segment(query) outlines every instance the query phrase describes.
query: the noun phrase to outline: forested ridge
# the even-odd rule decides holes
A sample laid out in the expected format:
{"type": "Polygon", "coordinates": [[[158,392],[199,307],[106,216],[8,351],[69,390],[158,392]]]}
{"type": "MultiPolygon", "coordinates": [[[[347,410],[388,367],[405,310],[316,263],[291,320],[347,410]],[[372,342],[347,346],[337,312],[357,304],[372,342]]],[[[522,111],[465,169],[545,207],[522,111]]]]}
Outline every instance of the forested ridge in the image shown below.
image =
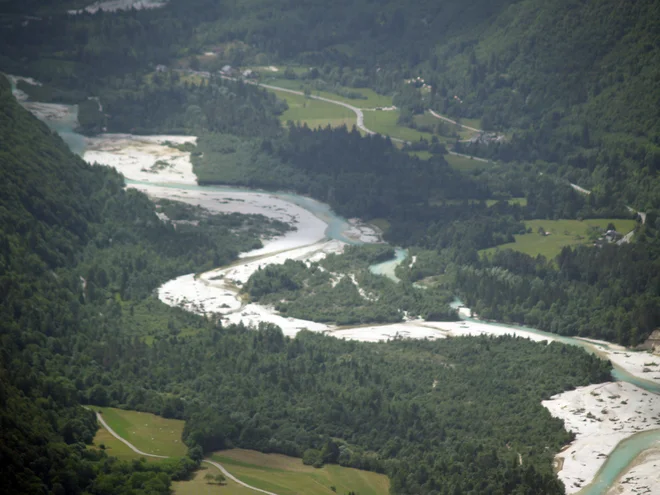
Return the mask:
{"type": "Polygon", "coordinates": [[[211,68],[218,71],[224,64],[238,65],[291,62],[314,67],[316,79],[351,87],[370,87],[395,96],[397,106],[415,112],[429,107],[455,117],[481,117],[484,128],[511,132],[511,138],[505,143],[470,151],[510,161],[527,161],[589,186],[597,186],[638,207],[660,206],[655,178],[650,189],[640,181],[656,177],[659,165],[658,66],[660,11],[656,1],[642,0],[633,2],[561,0],[483,1],[465,3],[457,0],[401,2],[342,2],[330,4],[317,0],[281,4],[274,10],[269,0],[227,3],[204,0],[172,0],[162,9],[67,16],[51,6],[40,6],[49,16],[24,24],[20,13],[39,14],[39,7],[21,2],[5,2],[6,16],[0,67],[11,73],[24,72],[60,89],[59,98],[79,101],[110,88],[116,90],[133,83],[156,65],[178,60],[193,60],[209,48],[218,49],[221,54],[211,68]],[[418,76],[428,82],[431,90],[412,89],[403,81],[418,76]]]}
{"type": "MultiPolygon", "coordinates": [[[[258,233],[281,227],[253,217],[215,216],[188,229],[176,229],[157,218],[155,207],[141,193],[123,190],[121,177],[108,168],[87,165],[67,150],[61,140],[16,103],[5,80],[0,88],[2,179],[0,275],[2,355],[2,467],[7,493],[168,493],[170,480],[185,478],[204,451],[235,446],[303,456],[308,463],[335,463],[385,472],[391,477],[394,494],[563,492],[551,470],[551,457],[570,437],[540,404],[540,400],[563,390],[609,378],[609,364],[576,348],[511,338],[451,339],[445,342],[395,342],[379,345],[363,344],[302,332],[295,339],[285,338],[279,329],[265,324],[256,330],[240,326],[222,327],[215,322],[160,303],[150,292],[161,282],[177,274],[227,262],[239,250],[256,246],[258,233]],[[97,428],[92,414],[79,406],[83,403],[133,408],[187,420],[184,436],[192,457],[163,464],[121,463],[85,446],[97,428]],[[245,230],[245,224],[257,220],[256,230],[245,230]]],[[[162,201],[159,210],[175,220],[196,217],[199,210],[162,201]]]]}
{"type": "Polygon", "coordinates": [[[16,103],[5,78],[0,79],[0,267],[1,401],[3,489],[8,493],[131,493],[169,493],[170,479],[185,479],[199,463],[187,458],[158,466],[141,463],[121,463],[99,451],[86,449],[97,427],[93,414],[81,408],[106,384],[93,378],[104,356],[91,354],[91,341],[103,342],[107,337],[107,323],[121,314],[121,301],[142,300],[165,278],[231,261],[239,251],[260,246],[259,235],[270,231],[267,219],[259,218],[255,228],[244,228],[255,221],[249,217],[237,219],[233,216],[193,229],[176,229],[159,221],[152,204],[143,194],[123,190],[123,178],[107,167],[90,166],[69,151],[66,145],[45,126],[16,103]],[[78,374],[74,362],[83,363],[84,373],[78,374]]]}

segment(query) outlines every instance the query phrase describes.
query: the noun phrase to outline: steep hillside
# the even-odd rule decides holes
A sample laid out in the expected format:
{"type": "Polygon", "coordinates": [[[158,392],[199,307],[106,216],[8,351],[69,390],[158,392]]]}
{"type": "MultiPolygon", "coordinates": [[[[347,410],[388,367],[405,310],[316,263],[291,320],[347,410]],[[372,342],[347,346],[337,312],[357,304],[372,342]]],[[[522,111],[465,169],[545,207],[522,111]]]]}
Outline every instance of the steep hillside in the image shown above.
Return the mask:
{"type": "Polygon", "coordinates": [[[111,168],[90,166],[68,150],[62,140],[15,102],[8,81],[3,76],[0,80],[0,407],[0,469],[5,493],[169,493],[170,480],[184,478],[197,464],[188,458],[159,466],[115,463],[102,452],[87,450],[84,444],[91,442],[97,427],[93,414],[79,407],[99,394],[98,364],[108,357],[90,347],[92,342],[101,343],[118,328],[109,329],[107,323],[121,314],[121,303],[142,300],[162,281],[175,275],[232,259],[238,251],[259,245],[258,232],[244,229],[242,221],[233,218],[186,231],[175,230],[157,218],[153,204],[144,195],[123,189],[123,179],[111,168]]]}

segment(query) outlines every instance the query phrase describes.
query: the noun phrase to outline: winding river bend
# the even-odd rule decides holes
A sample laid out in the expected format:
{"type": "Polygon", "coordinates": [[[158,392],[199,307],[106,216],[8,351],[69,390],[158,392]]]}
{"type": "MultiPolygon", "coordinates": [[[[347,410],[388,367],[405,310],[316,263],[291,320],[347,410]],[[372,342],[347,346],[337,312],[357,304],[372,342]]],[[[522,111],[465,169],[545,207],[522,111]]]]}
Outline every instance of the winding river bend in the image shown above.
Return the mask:
{"type": "MultiPolygon", "coordinates": [[[[129,186],[157,186],[181,192],[190,191],[202,193],[219,192],[234,193],[247,193],[251,192],[270,195],[305,210],[326,224],[324,235],[326,239],[348,243],[358,243],[355,237],[348,234],[352,224],[333,213],[329,206],[309,198],[289,193],[267,193],[232,187],[210,187],[180,184],[159,184],[155,182],[148,183],[126,179],[129,186]]],[[[591,483],[579,491],[579,495],[594,495],[606,493],[618,477],[627,471],[630,465],[645,451],[660,444],[660,428],[629,436],[612,450],[591,483]]],[[[85,137],[75,132],[77,108],[63,105],[45,107],[41,104],[23,104],[43,120],[55,131],[58,132],[71,149],[83,157],[87,141],[85,137]]],[[[469,318],[465,318],[466,325],[475,323],[489,325],[496,329],[508,329],[531,337],[544,338],[582,347],[603,357],[611,357],[609,344],[561,336],[526,327],[512,326],[484,322],[469,318]]],[[[613,376],[615,380],[628,383],[653,394],[660,395],[660,383],[642,378],[628,371],[616,361],[613,376]]],[[[397,249],[396,256],[393,260],[371,267],[372,272],[394,277],[394,268],[408,256],[405,250],[397,249]]]]}

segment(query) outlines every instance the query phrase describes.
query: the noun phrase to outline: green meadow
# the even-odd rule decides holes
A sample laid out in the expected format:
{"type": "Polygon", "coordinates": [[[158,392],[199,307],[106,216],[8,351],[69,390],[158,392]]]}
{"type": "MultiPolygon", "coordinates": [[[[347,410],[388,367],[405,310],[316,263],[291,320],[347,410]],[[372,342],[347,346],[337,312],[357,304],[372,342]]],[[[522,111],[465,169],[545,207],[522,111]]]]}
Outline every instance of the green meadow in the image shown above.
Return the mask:
{"type": "Polygon", "coordinates": [[[346,125],[349,129],[356,124],[356,114],[349,109],[342,106],[305,97],[306,96],[296,95],[282,91],[275,91],[278,97],[286,100],[289,107],[280,117],[280,120],[285,123],[289,121],[305,123],[311,128],[325,127],[328,125],[335,127],[346,125]]]}
{"type": "Polygon", "coordinates": [[[364,123],[367,128],[378,133],[392,137],[412,142],[419,141],[422,136],[430,142],[433,134],[425,132],[421,132],[410,128],[397,125],[397,120],[399,115],[399,111],[385,111],[372,110],[364,112],[364,123]]]}
{"type": "Polygon", "coordinates": [[[327,465],[319,469],[304,465],[300,459],[277,454],[263,454],[258,452],[238,449],[213,453],[212,459],[222,464],[231,473],[239,479],[253,486],[282,495],[320,495],[345,494],[352,491],[360,495],[385,495],[389,493],[389,480],[385,475],[332,465],[327,465]]]}
{"type": "Polygon", "coordinates": [[[446,154],[445,159],[450,166],[455,169],[464,172],[470,172],[476,170],[481,170],[490,166],[491,164],[487,162],[480,161],[469,157],[446,154]]]}
{"type": "Polygon", "coordinates": [[[586,219],[581,221],[577,220],[534,220],[525,222],[526,227],[531,228],[531,233],[515,235],[515,242],[480,251],[487,256],[498,250],[511,249],[533,256],[542,255],[549,259],[555,258],[561,251],[563,247],[581,244],[588,245],[592,243],[590,239],[590,228],[594,227],[602,230],[606,228],[609,222],[613,223],[618,232],[626,234],[635,228],[635,220],[613,219],[586,219]],[[540,227],[550,235],[542,235],[538,232],[540,227]]]}
{"type": "MultiPolygon", "coordinates": [[[[360,88],[340,87],[343,90],[361,94],[364,98],[348,98],[329,91],[319,91],[311,88],[311,94],[315,96],[319,96],[346,103],[359,108],[367,108],[388,107],[392,105],[392,96],[380,95],[371,89],[365,88],[360,88]]],[[[309,86],[305,81],[295,80],[291,80],[280,77],[269,75],[274,73],[267,73],[265,78],[263,76],[260,82],[271,85],[304,92],[304,88],[309,86]]]]}
{"type": "MultiPolygon", "coordinates": [[[[164,418],[148,413],[93,406],[93,410],[101,412],[102,417],[113,430],[140,450],[146,453],[174,457],[184,456],[188,449],[181,439],[185,421],[164,418]]],[[[106,432],[99,435],[95,438],[95,444],[105,443],[106,447],[111,446],[110,454],[126,458],[130,449],[113,437],[114,443],[109,440],[110,435],[106,432]]],[[[134,453],[133,453],[134,457],[141,457],[134,453]]]]}
{"type": "Polygon", "coordinates": [[[178,481],[172,483],[172,493],[175,495],[254,495],[258,493],[251,489],[242,486],[228,478],[222,485],[214,482],[210,483],[204,478],[208,474],[214,476],[221,473],[217,468],[207,464],[202,464],[201,468],[195,473],[193,479],[186,481],[178,481]]]}

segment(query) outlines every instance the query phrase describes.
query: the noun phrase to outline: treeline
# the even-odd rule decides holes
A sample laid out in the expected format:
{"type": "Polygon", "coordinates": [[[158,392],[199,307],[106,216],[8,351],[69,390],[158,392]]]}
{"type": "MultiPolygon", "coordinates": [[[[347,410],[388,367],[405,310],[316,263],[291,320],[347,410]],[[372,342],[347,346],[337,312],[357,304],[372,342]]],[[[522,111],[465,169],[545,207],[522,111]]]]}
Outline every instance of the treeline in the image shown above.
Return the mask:
{"type": "Polygon", "coordinates": [[[346,216],[360,216],[365,218],[388,217],[405,205],[426,206],[431,199],[437,197],[449,199],[489,197],[488,189],[449,167],[441,155],[425,162],[396,149],[390,140],[379,135],[363,137],[357,129],[348,130],[344,127],[311,130],[305,125],[291,123],[286,132],[279,139],[263,139],[258,149],[254,144],[234,144],[232,138],[208,136],[199,142],[200,157],[195,158],[194,165],[202,183],[232,183],[256,187],[285,188],[314,197],[331,205],[335,211],[346,216]],[[229,154],[229,164],[220,158],[229,154]]]}
{"type": "Polygon", "coordinates": [[[171,72],[163,76],[155,74],[150,81],[144,81],[133,87],[115,89],[101,92],[103,112],[94,112],[94,107],[86,107],[87,112],[82,114],[81,124],[83,131],[98,132],[103,128],[109,132],[127,132],[141,134],[159,133],[180,134],[198,134],[203,132],[230,133],[240,136],[273,136],[280,133],[280,123],[276,116],[286,110],[286,102],[255,86],[217,78],[201,79],[197,82],[180,81],[179,72],[171,72]]]}
{"type": "Polygon", "coordinates": [[[648,335],[660,325],[660,300],[656,291],[660,280],[660,254],[657,247],[658,230],[646,227],[638,235],[637,243],[618,246],[564,248],[555,261],[540,257],[534,258],[508,250],[500,252],[469,267],[458,267],[456,274],[456,285],[467,304],[484,318],[521,323],[564,335],[594,337],[634,347],[644,341],[648,335]]]}

